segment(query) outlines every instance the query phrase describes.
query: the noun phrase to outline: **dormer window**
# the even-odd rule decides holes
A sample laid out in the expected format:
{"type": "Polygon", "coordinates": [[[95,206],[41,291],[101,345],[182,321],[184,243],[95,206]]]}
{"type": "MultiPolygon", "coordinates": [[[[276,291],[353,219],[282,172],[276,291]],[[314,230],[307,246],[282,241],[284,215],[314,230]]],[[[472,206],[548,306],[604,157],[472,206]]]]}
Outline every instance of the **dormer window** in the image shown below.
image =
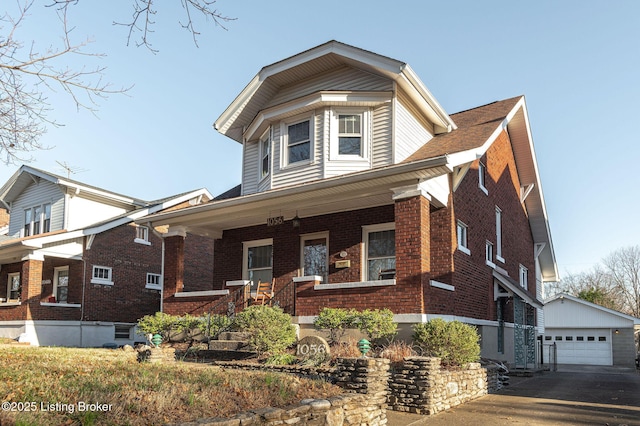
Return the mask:
{"type": "Polygon", "coordinates": [[[353,155],[362,156],[362,118],[361,114],[338,114],[338,151],[339,155],[353,155]]]}
{"type": "Polygon", "coordinates": [[[331,125],[330,156],[331,160],[342,160],[357,161],[367,159],[368,145],[367,127],[368,125],[368,111],[360,109],[348,108],[342,108],[333,111],[332,115],[333,119],[331,125]]]}
{"type": "Polygon", "coordinates": [[[260,165],[260,175],[262,179],[269,175],[270,171],[270,154],[271,148],[269,132],[268,130],[260,141],[260,156],[261,160],[260,165]]]}
{"type": "Polygon", "coordinates": [[[286,147],[286,164],[291,164],[311,160],[311,132],[310,119],[306,120],[286,125],[286,136],[287,140],[286,147]]]}

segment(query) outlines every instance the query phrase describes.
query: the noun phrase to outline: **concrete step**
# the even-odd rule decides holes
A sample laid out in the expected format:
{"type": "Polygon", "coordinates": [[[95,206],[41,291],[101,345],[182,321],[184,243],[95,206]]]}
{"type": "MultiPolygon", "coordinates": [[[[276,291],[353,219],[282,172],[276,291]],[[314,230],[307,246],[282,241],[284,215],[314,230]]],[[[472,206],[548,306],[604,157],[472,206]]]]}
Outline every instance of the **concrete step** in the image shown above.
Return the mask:
{"type": "Polygon", "coordinates": [[[211,340],[209,343],[210,350],[223,351],[227,350],[228,351],[236,351],[248,348],[248,344],[246,341],[230,340],[211,340]]]}
{"type": "Polygon", "coordinates": [[[218,340],[240,341],[247,341],[249,337],[248,333],[240,332],[223,332],[218,336],[218,340]]]}

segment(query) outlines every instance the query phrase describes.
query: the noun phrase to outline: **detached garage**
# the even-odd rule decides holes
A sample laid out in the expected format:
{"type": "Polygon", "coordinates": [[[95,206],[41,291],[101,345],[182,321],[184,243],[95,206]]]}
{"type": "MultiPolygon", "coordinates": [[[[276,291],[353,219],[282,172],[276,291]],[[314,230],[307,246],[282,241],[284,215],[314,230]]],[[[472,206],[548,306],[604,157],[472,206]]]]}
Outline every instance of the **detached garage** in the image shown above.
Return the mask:
{"type": "Polygon", "coordinates": [[[634,337],[634,326],[640,325],[640,319],[586,301],[567,294],[559,294],[546,301],[544,307],[545,328],[544,337],[544,344],[545,350],[555,343],[558,364],[579,364],[635,367],[636,349],[634,337]]]}

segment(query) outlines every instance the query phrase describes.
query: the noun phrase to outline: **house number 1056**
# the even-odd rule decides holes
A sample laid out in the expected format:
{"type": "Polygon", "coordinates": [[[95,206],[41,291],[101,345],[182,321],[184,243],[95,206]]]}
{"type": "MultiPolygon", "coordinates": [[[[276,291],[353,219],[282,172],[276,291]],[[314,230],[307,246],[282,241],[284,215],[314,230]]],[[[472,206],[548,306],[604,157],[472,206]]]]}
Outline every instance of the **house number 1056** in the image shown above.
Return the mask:
{"type": "Polygon", "coordinates": [[[275,226],[280,225],[284,223],[284,217],[282,216],[278,216],[276,217],[269,217],[267,220],[267,226],[275,226]]]}
{"type": "Polygon", "coordinates": [[[297,348],[297,356],[313,356],[319,353],[326,354],[326,350],[323,345],[311,344],[300,344],[297,348]]]}
{"type": "Polygon", "coordinates": [[[330,351],[329,346],[325,339],[318,336],[307,336],[300,340],[297,346],[297,357],[312,357],[316,355],[328,355],[330,351]]]}

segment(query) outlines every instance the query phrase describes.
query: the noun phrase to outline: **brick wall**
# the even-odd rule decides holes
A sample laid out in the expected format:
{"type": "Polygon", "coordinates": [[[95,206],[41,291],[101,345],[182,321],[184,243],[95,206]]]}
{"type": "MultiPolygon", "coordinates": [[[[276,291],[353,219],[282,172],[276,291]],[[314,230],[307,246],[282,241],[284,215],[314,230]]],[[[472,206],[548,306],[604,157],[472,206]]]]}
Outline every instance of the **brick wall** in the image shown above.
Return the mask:
{"type": "Polygon", "coordinates": [[[468,247],[471,252],[470,256],[458,250],[453,253],[455,268],[450,281],[444,281],[455,286],[455,292],[438,291],[445,294],[444,301],[442,297],[437,304],[428,306],[436,313],[444,313],[477,318],[496,319],[496,310],[493,298],[493,270],[485,264],[485,244],[487,240],[496,245],[496,205],[502,210],[502,251],[505,263],[495,260],[496,265],[506,270],[513,279],[518,280],[520,263],[528,268],[529,293],[535,298],[535,268],[533,254],[533,241],[527,216],[524,207],[520,202],[520,184],[510,143],[507,133],[503,132],[479,161],[474,162],[453,196],[453,227],[457,219],[468,225],[468,247]],[[488,191],[488,196],[478,186],[478,164],[480,160],[486,165],[486,173],[485,186],[488,191]]]}
{"type": "Polygon", "coordinates": [[[150,245],[135,243],[135,225],[124,225],[96,235],[90,249],[85,251],[86,273],[84,320],[93,321],[135,322],[144,315],[152,314],[158,311],[160,299],[159,291],[146,288],[146,273],[161,274],[161,240],[149,232],[150,245]],[[91,284],[93,265],[112,268],[113,285],[91,284]]]}

